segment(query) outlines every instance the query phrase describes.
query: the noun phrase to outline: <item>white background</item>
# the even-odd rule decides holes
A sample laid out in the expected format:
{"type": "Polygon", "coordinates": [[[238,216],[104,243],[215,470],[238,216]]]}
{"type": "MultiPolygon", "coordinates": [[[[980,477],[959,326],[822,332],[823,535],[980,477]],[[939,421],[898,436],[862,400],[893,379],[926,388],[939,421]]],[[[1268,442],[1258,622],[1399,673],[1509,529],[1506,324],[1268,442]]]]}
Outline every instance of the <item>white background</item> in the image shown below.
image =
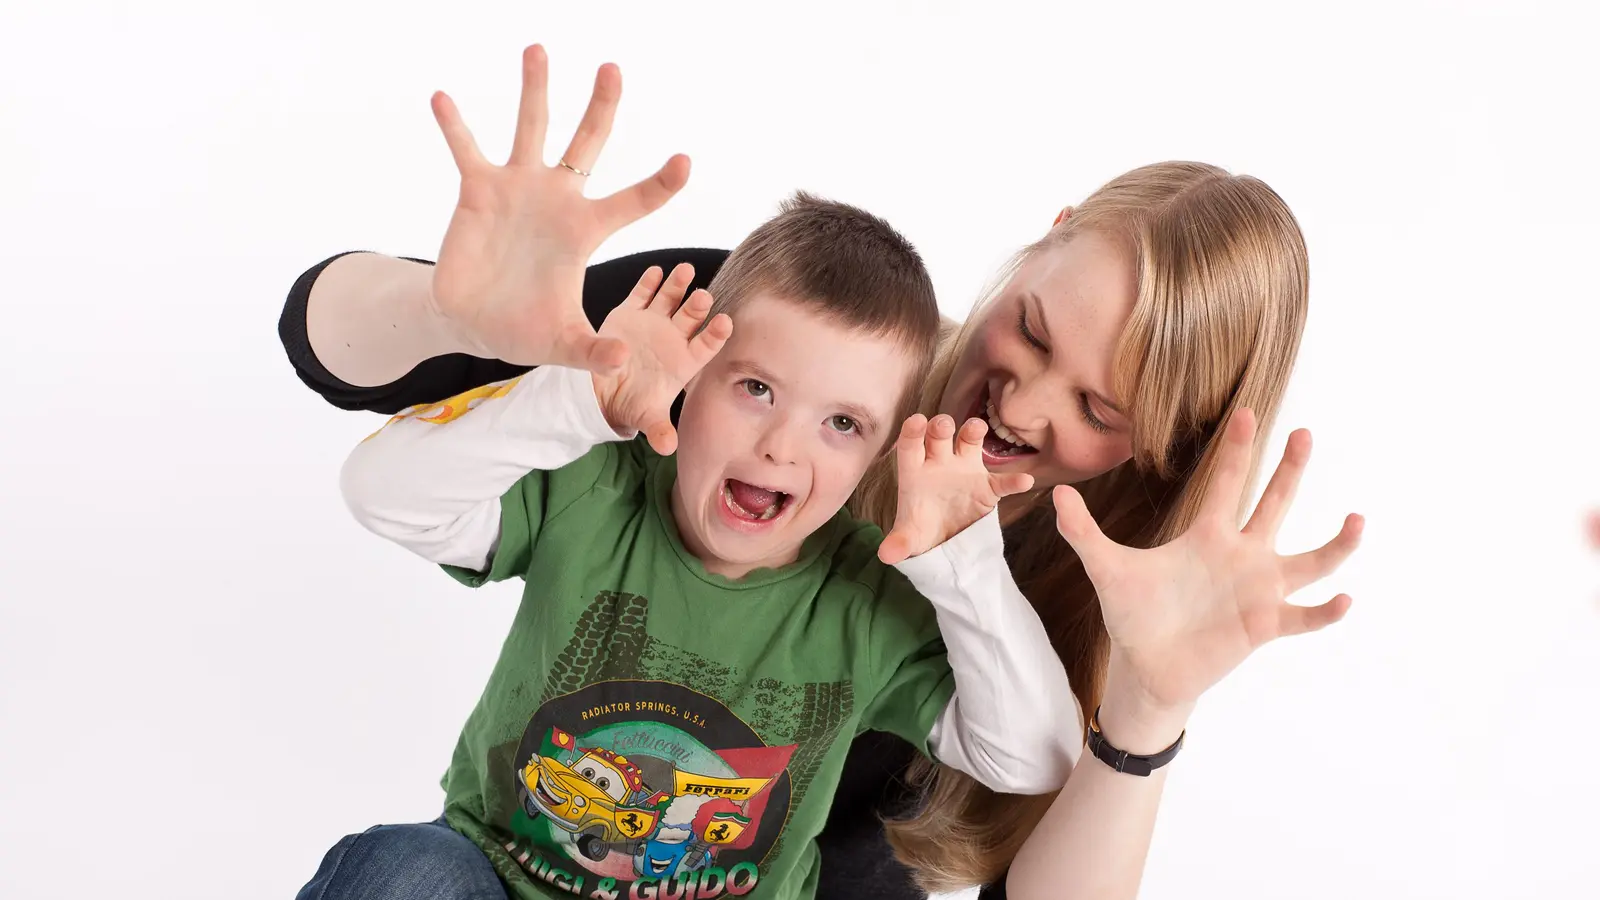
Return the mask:
{"type": "Polygon", "coordinates": [[[1579,509],[1600,499],[1596,260],[1595,26],[1575,4],[1347,3],[1317,13],[1292,4],[801,4],[336,2],[7,4],[0,20],[0,367],[8,399],[0,440],[0,897],[289,898],[338,836],[372,824],[433,818],[447,755],[495,657],[519,587],[467,591],[354,526],[336,494],[342,456],[380,420],[327,407],[295,380],[274,334],[283,294],[303,268],[343,248],[432,256],[454,201],[455,174],[427,107],[432,89],[449,90],[492,157],[508,151],[522,45],[542,40],[552,55],[552,161],[578,118],[599,63],[618,61],[626,84],[621,114],[591,190],[613,191],[681,150],[696,162],[689,187],[662,212],[617,236],[598,257],[672,244],[730,246],[799,186],[863,205],[894,221],[925,251],[948,312],[960,315],[1001,260],[1105,180],[1147,161],[1196,158],[1266,178],[1296,210],[1312,249],[1312,314],[1281,428],[1312,427],[1318,447],[1282,545],[1297,550],[1328,538],[1348,510],[1368,515],[1367,543],[1341,573],[1300,600],[1353,593],[1350,617],[1329,632],[1268,647],[1205,698],[1171,778],[1141,896],[1149,898],[1590,897],[1600,876],[1597,690],[1600,686],[1600,562],[1580,544],[1579,509]]]}

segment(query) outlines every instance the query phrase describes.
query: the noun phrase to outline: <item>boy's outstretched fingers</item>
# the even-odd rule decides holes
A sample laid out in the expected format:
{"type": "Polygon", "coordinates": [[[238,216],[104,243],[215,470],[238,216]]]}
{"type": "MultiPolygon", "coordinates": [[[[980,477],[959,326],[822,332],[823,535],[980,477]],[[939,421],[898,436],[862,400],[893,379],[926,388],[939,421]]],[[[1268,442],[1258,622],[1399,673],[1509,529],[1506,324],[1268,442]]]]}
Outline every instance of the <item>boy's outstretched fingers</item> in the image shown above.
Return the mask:
{"type": "Polygon", "coordinates": [[[733,333],[733,324],[731,319],[726,313],[719,313],[708,322],[703,330],[693,337],[690,346],[691,353],[696,363],[702,367],[708,363],[721,350],[733,333]]]}
{"type": "Polygon", "coordinates": [[[1003,498],[1028,491],[1033,487],[1034,479],[1032,475],[1025,473],[1008,473],[1004,474],[990,474],[990,490],[998,497],[1003,498]]]}
{"type": "Polygon", "coordinates": [[[672,315],[672,320],[685,338],[692,336],[704,320],[712,305],[712,297],[705,289],[697,289],[685,300],[672,315]]]}
{"type": "Polygon", "coordinates": [[[878,555],[881,562],[887,565],[894,565],[907,559],[909,555],[911,540],[903,531],[897,530],[891,532],[880,545],[878,555]]]}
{"type": "Polygon", "coordinates": [[[903,424],[901,432],[895,446],[897,467],[901,477],[918,470],[926,459],[925,439],[928,429],[928,420],[923,414],[917,413],[907,418],[903,424]]]}
{"type": "Polygon", "coordinates": [[[954,418],[946,414],[938,414],[929,421],[925,443],[927,459],[935,462],[947,460],[954,455],[953,438],[956,432],[954,418]]]}
{"type": "Polygon", "coordinates": [[[646,307],[659,288],[664,278],[662,267],[653,265],[646,269],[634,287],[620,305],[637,309],[641,309],[646,307]]]}
{"type": "Polygon", "coordinates": [[[979,418],[971,418],[964,423],[957,434],[956,455],[964,459],[977,459],[981,461],[983,440],[988,430],[987,422],[979,418]]]}
{"type": "Polygon", "coordinates": [[[670,456],[675,452],[678,441],[675,429],[669,418],[663,418],[646,425],[642,430],[653,450],[661,456],[670,456]]]}
{"type": "Polygon", "coordinates": [[[914,542],[912,532],[915,526],[906,520],[904,500],[911,480],[922,468],[927,458],[928,418],[919,412],[907,418],[894,445],[901,500],[894,525],[879,548],[878,557],[885,564],[894,565],[908,558],[914,542]]]}
{"type": "Polygon", "coordinates": [[[668,275],[661,287],[652,294],[646,305],[647,309],[668,317],[678,310],[694,276],[693,266],[687,263],[679,263],[668,275]]]}

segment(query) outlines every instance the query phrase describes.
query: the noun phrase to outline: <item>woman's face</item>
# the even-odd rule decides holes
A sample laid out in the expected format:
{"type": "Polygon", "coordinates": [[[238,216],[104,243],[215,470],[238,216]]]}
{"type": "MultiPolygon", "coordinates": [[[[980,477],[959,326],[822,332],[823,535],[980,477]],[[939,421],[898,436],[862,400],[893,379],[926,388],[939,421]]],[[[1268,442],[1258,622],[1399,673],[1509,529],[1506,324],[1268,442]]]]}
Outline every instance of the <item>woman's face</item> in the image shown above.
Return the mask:
{"type": "Polygon", "coordinates": [[[1136,275],[1132,257],[1118,244],[1092,232],[1080,232],[1065,243],[1036,254],[1023,265],[998,298],[983,311],[947,385],[939,410],[960,420],[982,417],[991,425],[984,446],[984,460],[990,470],[1033,474],[1036,489],[1081,482],[1105,472],[1131,458],[1130,422],[1113,390],[1113,354],[1136,299],[1136,275]]]}

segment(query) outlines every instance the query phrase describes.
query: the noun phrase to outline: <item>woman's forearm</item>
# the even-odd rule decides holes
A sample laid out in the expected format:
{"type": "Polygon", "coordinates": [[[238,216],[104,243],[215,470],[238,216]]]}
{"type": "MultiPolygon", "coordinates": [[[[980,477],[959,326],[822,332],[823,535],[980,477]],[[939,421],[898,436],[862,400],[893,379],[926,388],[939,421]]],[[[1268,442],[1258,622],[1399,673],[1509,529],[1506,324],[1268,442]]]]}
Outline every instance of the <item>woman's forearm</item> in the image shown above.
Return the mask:
{"type": "Polygon", "coordinates": [[[367,387],[388,384],[400,378],[426,359],[451,353],[469,352],[453,331],[434,311],[431,302],[432,266],[374,253],[350,253],[331,262],[316,278],[309,295],[306,312],[307,339],[316,358],[331,375],[352,386],[367,387]]]}
{"type": "MultiPolygon", "coordinates": [[[[1006,878],[1006,896],[1012,900],[1040,900],[1062,898],[1077,900],[1131,900],[1137,896],[1169,766],[1157,770],[1148,777],[1119,773],[1085,750],[1057,798],[1021,848],[1006,878]]],[[[1188,709],[1154,711],[1118,691],[1114,662],[1098,724],[1111,745],[1142,756],[1159,753],[1183,732],[1188,709]]]]}

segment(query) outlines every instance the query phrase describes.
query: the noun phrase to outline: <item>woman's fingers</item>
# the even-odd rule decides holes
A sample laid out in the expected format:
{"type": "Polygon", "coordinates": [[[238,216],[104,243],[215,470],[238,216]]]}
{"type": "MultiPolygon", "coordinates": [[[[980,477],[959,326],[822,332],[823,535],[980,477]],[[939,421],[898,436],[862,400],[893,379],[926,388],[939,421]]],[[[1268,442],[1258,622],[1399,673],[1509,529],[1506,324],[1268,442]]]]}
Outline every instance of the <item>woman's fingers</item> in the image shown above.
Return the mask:
{"type": "Polygon", "coordinates": [[[1230,418],[1219,435],[1213,438],[1221,442],[1216,472],[1203,500],[1199,516],[1214,521],[1226,521],[1230,528],[1238,529],[1237,513],[1248,473],[1255,430],[1255,415],[1249,408],[1239,408],[1230,418]]]}
{"type": "Polygon", "coordinates": [[[1350,556],[1359,545],[1365,521],[1360,515],[1352,514],[1347,517],[1339,534],[1320,548],[1283,559],[1283,574],[1290,593],[1294,592],[1332,573],[1350,556]]]}
{"type": "Polygon", "coordinates": [[[674,156],[654,175],[595,202],[595,211],[605,233],[611,234],[664,206],[687,182],[690,172],[690,162],[687,156],[680,154],[674,156]]]}
{"type": "Polygon", "coordinates": [[[443,134],[459,172],[465,176],[471,171],[488,165],[453,101],[444,92],[438,91],[432,96],[431,107],[437,122],[443,134]]]}
{"type": "Polygon", "coordinates": [[[1331,600],[1318,606],[1306,607],[1285,603],[1280,606],[1278,629],[1280,637],[1299,635],[1319,630],[1342,619],[1348,610],[1352,601],[1348,594],[1340,594],[1331,600]]]}
{"type": "Polygon", "coordinates": [[[518,115],[509,164],[522,165],[542,165],[548,118],[547,98],[548,80],[548,57],[543,47],[536,44],[525,49],[522,58],[522,84],[518,115]]]}
{"type": "Polygon", "coordinates": [[[1054,490],[1052,496],[1056,510],[1056,522],[1058,531],[1088,567],[1108,549],[1108,545],[1115,546],[1101,531],[1088,510],[1080,493],[1068,485],[1059,485],[1054,490]]]}
{"type": "Polygon", "coordinates": [[[597,74],[590,102],[578,127],[562,158],[569,165],[584,172],[591,172],[611,131],[622,88],[620,70],[616,65],[609,63],[601,66],[597,74]]]}
{"type": "MultiPolygon", "coordinates": [[[[615,338],[598,336],[586,320],[580,319],[560,327],[559,337],[556,346],[561,349],[560,357],[552,362],[603,374],[610,374],[625,363],[629,354],[628,348],[622,341],[615,338]]],[[[551,323],[540,323],[539,327],[548,328],[551,323]]]]}
{"type": "Polygon", "coordinates": [[[1270,541],[1275,537],[1292,502],[1311,454],[1311,436],[1309,431],[1301,428],[1290,434],[1282,459],[1273,474],[1244,530],[1245,532],[1262,536],[1270,541]]]}

